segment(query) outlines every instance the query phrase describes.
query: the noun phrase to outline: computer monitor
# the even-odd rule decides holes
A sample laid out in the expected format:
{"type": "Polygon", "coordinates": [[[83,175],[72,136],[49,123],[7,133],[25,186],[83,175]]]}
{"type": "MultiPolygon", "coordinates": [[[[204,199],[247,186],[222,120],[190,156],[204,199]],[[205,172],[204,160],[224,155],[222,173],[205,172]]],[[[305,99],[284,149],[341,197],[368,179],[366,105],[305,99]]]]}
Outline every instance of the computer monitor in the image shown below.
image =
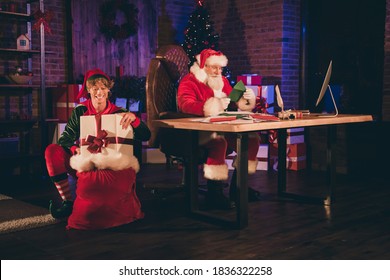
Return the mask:
{"type": "Polygon", "coordinates": [[[335,110],[335,114],[329,115],[330,114],[323,115],[319,115],[321,118],[321,116],[326,117],[334,117],[338,115],[338,109],[330,86],[329,83],[332,72],[332,60],[331,60],[328,67],[322,86],[318,97],[317,100],[316,105],[317,107],[323,98],[328,88],[334,105],[335,110]]]}

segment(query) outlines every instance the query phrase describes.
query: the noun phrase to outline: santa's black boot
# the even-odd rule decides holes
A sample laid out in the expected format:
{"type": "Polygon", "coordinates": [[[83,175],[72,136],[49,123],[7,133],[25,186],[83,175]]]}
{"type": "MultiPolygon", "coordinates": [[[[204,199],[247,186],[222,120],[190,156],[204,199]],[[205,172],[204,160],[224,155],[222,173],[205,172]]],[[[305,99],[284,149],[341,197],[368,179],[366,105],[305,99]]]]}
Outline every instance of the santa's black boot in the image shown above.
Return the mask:
{"type": "Polygon", "coordinates": [[[62,206],[60,208],[56,208],[53,204],[53,201],[50,201],[49,208],[49,210],[53,218],[58,219],[66,218],[70,216],[73,210],[73,201],[66,201],[66,200],[62,202],[62,206]]]}
{"type": "Polygon", "coordinates": [[[235,202],[230,200],[223,193],[223,188],[227,185],[221,181],[209,180],[207,180],[207,186],[208,190],[206,194],[206,203],[209,208],[222,209],[226,210],[235,208],[235,202]]]}
{"type": "MultiPolygon", "coordinates": [[[[231,183],[229,191],[229,199],[236,202],[237,196],[237,186],[236,182],[237,178],[237,170],[235,169],[232,176],[231,183]]],[[[261,198],[261,193],[248,186],[248,201],[252,202],[255,201],[259,201],[261,198]]]]}

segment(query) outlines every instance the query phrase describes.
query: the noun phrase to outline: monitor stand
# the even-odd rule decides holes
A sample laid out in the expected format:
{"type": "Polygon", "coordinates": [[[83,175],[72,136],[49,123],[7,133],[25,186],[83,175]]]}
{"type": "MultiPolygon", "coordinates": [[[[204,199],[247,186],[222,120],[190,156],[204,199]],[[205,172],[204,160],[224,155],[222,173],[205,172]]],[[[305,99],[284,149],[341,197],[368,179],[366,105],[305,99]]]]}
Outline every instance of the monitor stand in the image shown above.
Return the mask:
{"type": "Polygon", "coordinates": [[[318,117],[334,117],[338,116],[338,109],[335,101],[334,98],[330,85],[328,83],[328,87],[332,100],[335,110],[335,113],[333,114],[319,114],[318,117]]]}

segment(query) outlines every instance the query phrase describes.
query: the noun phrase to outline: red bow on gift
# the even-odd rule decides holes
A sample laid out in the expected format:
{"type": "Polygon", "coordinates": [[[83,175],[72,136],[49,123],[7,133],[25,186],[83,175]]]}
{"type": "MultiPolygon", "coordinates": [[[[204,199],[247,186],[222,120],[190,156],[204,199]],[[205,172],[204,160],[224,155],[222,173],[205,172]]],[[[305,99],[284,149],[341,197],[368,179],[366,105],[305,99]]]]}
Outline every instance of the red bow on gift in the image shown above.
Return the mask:
{"type": "Polygon", "coordinates": [[[43,24],[45,32],[46,32],[49,34],[53,34],[51,33],[51,29],[49,26],[49,22],[52,20],[53,16],[53,12],[49,11],[45,12],[45,13],[40,10],[39,10],[33,14],[34,17],[36,21],[33,26],[32,29],[39,32],[41,24],[43,24]]]}
{"type": "Polygon", "coordinates": [[[109,143],[109,140],[106,138],[108,134],[105,130],[99,130],[96,137],[91,135],[88,135],[86,139],[86,142],[90,143],[87,149],[89,152],[94,153],[101,153],[101,151],[102,147],[106,147],[109,143]]]}

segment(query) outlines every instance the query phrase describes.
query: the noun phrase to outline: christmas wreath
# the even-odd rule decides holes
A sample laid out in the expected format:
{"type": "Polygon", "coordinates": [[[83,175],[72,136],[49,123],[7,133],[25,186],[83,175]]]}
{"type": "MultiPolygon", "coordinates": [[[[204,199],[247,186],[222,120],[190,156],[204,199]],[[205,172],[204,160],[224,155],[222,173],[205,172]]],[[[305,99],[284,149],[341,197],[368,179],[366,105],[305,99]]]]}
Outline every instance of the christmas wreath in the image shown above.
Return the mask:
{"type": "Polygon", "coordinates": [[[138,10],[133,4],[129,3],[125,0],[110,0],[103,3],[100,8],[99,25],[100,30],[105,36],[109,40],[118,40],[125,39],[135,34],[136,34],[138,26],[138,10]],[[117,13],[118,11],[123,13],[124,17],[124,22],[121,24],[117,24],[117,13]]]}

